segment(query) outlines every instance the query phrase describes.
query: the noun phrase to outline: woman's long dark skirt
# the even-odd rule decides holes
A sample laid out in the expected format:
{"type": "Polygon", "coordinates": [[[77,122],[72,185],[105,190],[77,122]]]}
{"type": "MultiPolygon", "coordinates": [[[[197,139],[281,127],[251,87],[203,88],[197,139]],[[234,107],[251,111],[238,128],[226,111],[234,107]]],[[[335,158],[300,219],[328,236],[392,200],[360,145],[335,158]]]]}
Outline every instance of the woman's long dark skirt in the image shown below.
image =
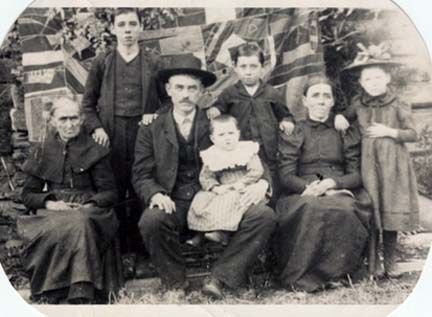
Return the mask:
{"type": "Polygon", "coordinates": [[[295,289],[307,291],[313,291],[324,286],[327,282],[344,277],[357,270],[362,262],[368,240],[371,215],[371,202],[365,191],[358,191],[355,199],[347,195],[324,196],[320,197],[293,195],[279,199],[276,210],[278,222],[274,243],[277,262],[277,272],[282,286],[289,289],[295,289]]]}
{"type": "Polygon", "coordinates": [[[84,298],[89,296],[88,288],[82,286],[89,286],[104,294],[115,293],[122,287],[123,281],[120,263],[118,259],[118,248],[115,248],[115,239],[118,227],[118,222],[112,209],[93,207],[92,208],[69,210],[52,210],[42,209],[38,210],[36,215],[23,216],[18,219],[18,231],[26,243],[22,258],[24,267],[30,277],[31,291],[33,298],[45,294],[51,294],[55,291],[67,291],[72,286],[80,285],[73,289],[73,296],[80,297],[80,289],[82,289],[84,298]]]}

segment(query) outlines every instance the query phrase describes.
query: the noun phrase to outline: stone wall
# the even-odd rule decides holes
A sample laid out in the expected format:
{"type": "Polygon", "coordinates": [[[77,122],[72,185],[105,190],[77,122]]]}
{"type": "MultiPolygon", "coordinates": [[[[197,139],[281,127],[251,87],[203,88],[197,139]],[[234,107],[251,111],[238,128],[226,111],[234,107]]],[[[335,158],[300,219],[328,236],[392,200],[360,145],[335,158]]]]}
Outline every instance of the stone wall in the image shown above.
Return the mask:
{"type": "Polygon", "coordinates": [[[20,168],[26,157],[29,150],[29,143],[27,139],[27,130],[25,122],[23,97],[22,88],[18,86],[11,74],[11,66],[9,61],[4,59],[0,59],[0,261],[9,279],[15,287],[19,288],[23,285],[28,284],[27,279],[22,271],[19,257],[22,244],[18,236],[16,229],[16,220],[18,215],[24,211],[24,207],[20,202],[20,191],[24,181],[24,174],[20,168]]]}

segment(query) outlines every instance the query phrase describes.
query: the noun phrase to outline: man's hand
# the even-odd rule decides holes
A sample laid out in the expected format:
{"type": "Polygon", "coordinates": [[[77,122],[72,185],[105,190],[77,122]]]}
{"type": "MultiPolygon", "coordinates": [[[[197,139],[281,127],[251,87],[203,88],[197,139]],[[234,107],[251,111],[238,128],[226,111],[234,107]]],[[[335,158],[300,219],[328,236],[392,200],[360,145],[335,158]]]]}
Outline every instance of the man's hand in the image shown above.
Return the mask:
{"type": "Polygon", "coordinates": [[[170,214],[176,211],[176,207],[174,202],[172,201],[170,197],[161,193],[156,193],[156,194],[152,196],[149,208],[153,208],[157,207],[162,210],[163,210],[168,214],[170,214]]]}
{"type": "Polygon", "coordinates": [[[396,139],[398,134],[397,130],[389,127],[385,125],[379,123],[373,122],[372,125],[367,128],[366,133],[368,137],[373,138],[377,138],[390,137],[396,139]]]}
{"type": "Polygon", "coordinates": [[[283,120],[279,125],[280,130],[284,132],[287,136],[291,135],[294,129],[295,125],[290,121],[283,120]]]}
{"type": "Polygon", "coordinates": [[[221,115],[221,113],[219,109],[215,107],[210,107],[206,112],[208,119],[211,120],[220,115],[221,115]]]}
{"type": "Polygon", "coordinates": [[[346,118],[343,115],[339,114],[335,116],[334,123],[336,130],[341,131],[345,131],[350,125],[346,118]]]}
{"type": "Polygon", "coordinates": [[[109,138],[107,134],[103,128],[97,128],[93,131],[92,136],[96,143],[97,143],[105,147],[108,147],[110,142],[109,143],[109,138]]]}
{"type": "Polygon", "coordinates": [[[45,208],[49,210],[67,210],[74,209],[62,200],[58,201],[47,200],[45,203],[45,208]]]}
{"type": "Polygon", "coordinates": [[[257,204],[265,198],[265,195],[269,186],[268,181],[262,179],[256,183],[252,184],[248,186],[244,189],[243,194],[240,199],[240,206],[250,206],[256,204],[257,204]]]}
{"type": "Polygon", "coordinates": [[[145,114],[142,116],[142,120],[139,123],[139,125],[143,125],[146,126],[151,124],[158,116],[158,114],[145,114]]]}

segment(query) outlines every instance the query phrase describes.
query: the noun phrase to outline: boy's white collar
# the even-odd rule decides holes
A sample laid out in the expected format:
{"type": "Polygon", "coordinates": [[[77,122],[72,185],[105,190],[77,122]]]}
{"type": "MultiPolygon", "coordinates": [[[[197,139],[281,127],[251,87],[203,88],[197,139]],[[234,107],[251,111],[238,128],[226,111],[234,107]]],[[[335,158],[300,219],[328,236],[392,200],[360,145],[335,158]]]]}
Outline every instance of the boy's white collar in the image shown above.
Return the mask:
{"type": "Polygon", "coordinates": [[[257,84],[251,87],[247,86],[242,83],[244,87],[248,93],[249,95],[254,96],[260,85],[260,82],[257,83],[257,84]]]}

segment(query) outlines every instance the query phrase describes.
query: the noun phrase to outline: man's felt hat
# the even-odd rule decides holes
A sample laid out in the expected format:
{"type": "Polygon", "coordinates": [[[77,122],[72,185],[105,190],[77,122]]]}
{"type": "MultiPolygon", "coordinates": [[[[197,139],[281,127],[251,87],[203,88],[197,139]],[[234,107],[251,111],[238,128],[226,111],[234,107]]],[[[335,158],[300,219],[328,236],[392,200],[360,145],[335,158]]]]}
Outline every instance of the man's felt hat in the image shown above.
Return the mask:
{"type": "Polygon", "coordinates": [[[168,61],[168,66],[158,72],[158,79],[164,83],[168,82],[169,78],[174,75],[192,75],[199,78],[205,87],[211,86],[217,79],[216,75],[211,72],[201,69],[202,63],[200,59],[196,57],[192,54],[179,54],[181,55],[164,56],[168,61]]]}

